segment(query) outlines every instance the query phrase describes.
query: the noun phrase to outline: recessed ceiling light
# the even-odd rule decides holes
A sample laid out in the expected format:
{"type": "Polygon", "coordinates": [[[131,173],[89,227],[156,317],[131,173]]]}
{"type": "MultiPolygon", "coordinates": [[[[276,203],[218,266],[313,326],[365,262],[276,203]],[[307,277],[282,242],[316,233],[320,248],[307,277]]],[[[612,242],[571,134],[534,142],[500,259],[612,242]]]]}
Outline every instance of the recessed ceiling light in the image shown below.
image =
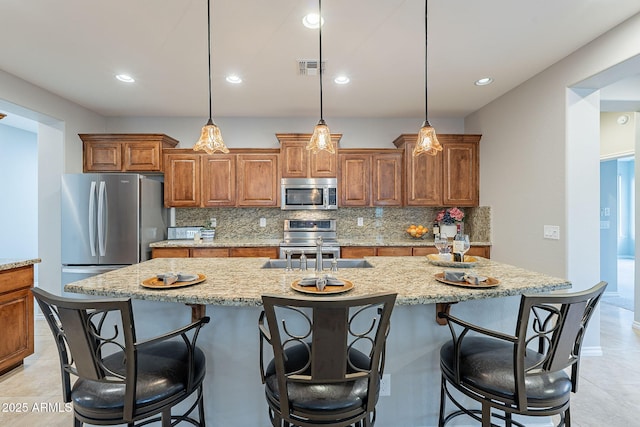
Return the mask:
{"type": "MultiPolygon", "coordinates": [[[[304,26],[311,29],[318,29],[319,19],[319,15],[316,13],[310,13],[303,17],[302,21],[304,26]]],[[[322,17],[321,22],[321,24],[324,25],[324,20],[322,17]]]]}
{"type": "Polygon", "coordinates": [[[236,75],[229,75],[226,77],[226,81],[233,84],[237,84],[242,83],[242,78],[236,75]]]}
{"type": "Polygon", "coordinates": [[[477,86],[482,86],[491,84],[494,80],[490,77],[486,77],[484,78],[479,79],[473,83],[477,86]]]}
{"type": "Polygon", "coordinates": [[[135,82],[135,79],[129,75],[125,74],[119,74],[115,76],[117,80],[127,83],[131,83],[135,82]]]}
{"type": "Polygon", "coordinates": [[[349,77],[345,75],[342,75],[335,77],[334,82],[341,85],[348,84],[350,81],[349,77]]]}
{"type": "Polygon", "coordinates": [[[624,114],[619,116],[618,115],[617,122],[620,125],[624,125],[628,123],[630,118],[629,115],[624,114]]]}

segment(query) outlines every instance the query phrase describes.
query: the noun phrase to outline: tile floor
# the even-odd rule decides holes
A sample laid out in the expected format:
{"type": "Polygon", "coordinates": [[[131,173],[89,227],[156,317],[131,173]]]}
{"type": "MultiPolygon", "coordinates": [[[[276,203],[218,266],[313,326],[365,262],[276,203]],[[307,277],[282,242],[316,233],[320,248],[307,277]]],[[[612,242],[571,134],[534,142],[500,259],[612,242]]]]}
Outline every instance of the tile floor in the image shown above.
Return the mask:
{"type": "MultiPolygon", "coordinates": [[[[640,399],[640,331],[632,329],[633,315],[631,311],[606,303],[601,303],[601,341],[604,355],[600,357],[583,357],[582,360],[578,393],[572,396],[572,418],[574,427],[639,426],[637,410],[640,399]]],[[[62,402],[61,397],[58,358],[50,331],[44,320],[37,318],[35,332],[35,354],[25,359],[25,364],[0,377],[0,426],[23,427],[69,427],[73,425],[72,416],[62,402]]]]}

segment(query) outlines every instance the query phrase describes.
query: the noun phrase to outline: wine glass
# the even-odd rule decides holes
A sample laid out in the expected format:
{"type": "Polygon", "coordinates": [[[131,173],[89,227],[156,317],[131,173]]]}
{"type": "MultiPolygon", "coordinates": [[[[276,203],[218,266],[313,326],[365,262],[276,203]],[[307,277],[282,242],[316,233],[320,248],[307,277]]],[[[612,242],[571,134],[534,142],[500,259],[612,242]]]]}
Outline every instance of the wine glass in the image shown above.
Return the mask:
{"type": "Polygon", "coordinates": [[[437,236],[436,236],[434,240],[434,245],[437,249],[439,253],[439,257],[442,259],[447,257],[450,251],[449,250],[449,242],[445,234],[441,234],[437,236]]]}
{"type": "Polygon", "coordinates": [[[464,263],[464,256],[466,252],[470,249],[470,242],[468,234],[457,234],[454,238],[454,243],[453,241],[454,248],[454,252],[460,253],[460,261],[464,263]]]}

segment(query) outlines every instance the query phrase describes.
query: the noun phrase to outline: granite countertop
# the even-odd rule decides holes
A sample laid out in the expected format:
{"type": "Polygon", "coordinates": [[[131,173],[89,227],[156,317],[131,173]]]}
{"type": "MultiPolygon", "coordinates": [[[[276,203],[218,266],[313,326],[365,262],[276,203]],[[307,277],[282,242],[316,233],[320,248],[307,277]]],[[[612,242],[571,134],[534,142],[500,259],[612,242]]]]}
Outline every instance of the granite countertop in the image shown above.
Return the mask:
{"type": "MultiPolygon", "coordinates": [[[[250,240],[232,239],[215,239],[212,241],[195,241],[192,239],[184,240],[167,240],[156,242],[150,244],[150,248],[199,247],[278,247],[282,239],[256,239],[250,240]]],[[[356,239],[338,239],[339,246],[407,246],[414,247],[435,245],[433,239],[413,239],[383,240],[373,238],[369,240],[356,239]]],[[[491,242],[486,242],[472,241],[471,246],[490,246],[491,242]]]]}
{"type": "Polygon", "coordinates": [[[41,259],[37,258],[33,259],[22,259],[4,258],[0,258],[0,271],[12,269],[32,265],[41,262],[41,259]]]}
{"type": "MultiPolygon", "coordinates": [[[[302,277],[302,273],[297,271],[287,273],[282,269],[260,269],[269,258],[159,258],[109,272],[65,285],[65,291],[106,297],[130,297],[136,299],[208,305],[243,306],[260,306],[262,294],[303,295],[290,287],[293,281],[302,277]],[[203,282],[192,286],[170,289],[151,289],[140,286],[143,281],[164,272],[202,273],[208,278],[203,282]]],[[[463,270],[500,280],[500,284],[493,288],[475,289],[444,284],[435,280],[434,275],[441,272],[446,268],[432,265],[425,257],[365,257],[374,268],[342,269],[338,272],[338,277],[353,282],[354,288],[343,295],[361,295],[385,291],[398,292],[397,305],[408,305],[443,303],[517,295],[527,292],[539,292],[570,288],[571,284],[566,280],[481,258],[475,268],[463,270]]]]}

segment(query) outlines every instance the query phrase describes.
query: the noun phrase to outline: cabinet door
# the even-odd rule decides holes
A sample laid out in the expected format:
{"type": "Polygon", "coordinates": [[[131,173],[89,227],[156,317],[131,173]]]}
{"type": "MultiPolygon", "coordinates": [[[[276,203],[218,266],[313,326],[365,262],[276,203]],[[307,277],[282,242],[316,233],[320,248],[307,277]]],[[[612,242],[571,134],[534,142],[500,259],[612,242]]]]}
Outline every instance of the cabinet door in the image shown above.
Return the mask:
{"type": "Polygon", "coordinates": [[[191,257],[210,258],[225,257],[229,257],[229,248],[192,248],[190,251],[191,257]]]}
{"type": "Polygon", "coordinates": [[[437,254],[438,250],[433,246],[422,246],[418,247],[413,247],[412,251],[412,255],[415,256],[425,256],[429,254],[437,254]]]}
{"type": "Polygon", "coordinates": [[[376,256],[412,256],[412,247],[378,247],[376,251],[376,256]]]}
{"type": "Polygon", "coordinates": [[[214,155],[202,156],[202,205],[206,207],[223,206],[235,206],[236,202],[236,156],[232,154],[216,154],[214,155]]]}
{"type": "Polygon", "coordinates": [[[478,147],[477,143],[471,142],[447,142],[443,144],[444,180],[444,192],[443,205],[448,206],[479,206],[479,195],[478,170],[479,166],[478,157],[478,147]]]}
{"type": "MultiPolygon", "coordinates": [[[[325,151],[321,151],[315,154],[307,151],[309,158],[309,173],[310,177],[319,178],[333,178],[337,177],[337,160],[338,156],[336,149],[336,153],[329,153],[325,151]]],[[[337,142],[333,143],[337,146],[337,142]]]]}
{"type": "Polygon", "coordinates": [[[189,248],[175,247],[177,248],[152,248],[152,258],[187,258],[190,256],[189,252],[189,248]]]}
{"type": "Polygon", "coordinates": [[[339,190],[339,206],[347,207],[370,206],[371,155],[367,154],[339,154],[340,169],[339,190]]]}
{"type": "Polygon", "coordinates": [[[282,143],[281,148],[282,177],[293,178],[304,178],[308,176],[308,163],[309,155],[305,147],[306,144],[302,142],[292,141],[287,141],[282,143]]]}
{"type": "Polygon", "coordinates": [[[402,206],[402,153],[375,154],[372,157],[372,204],[375,206],[402,206]]]}
{"type": "Polygon", "coordinates": [[[84,142],[83,151],[84,149],[83,172],[117,171],[121,171],[122,167],[121,144],[117,142],[84,142]]]}
{"type": "Polygon", "coordinates": [[[366,256],[375,256],[376,254],[375,247],[341,247],[341,258],[362,258],[366,256]]]}
{"type": "Polygon", "coordinates": [[[406,145],[405,152],[406,206],[442,206],[443,202],[443,174],[441,154],[434,156],[424,154],[413,158],[412,153],[415,146],[415,142],[411,142],[406,145]]]}
{"type": "Polygon", "coordinates": [[[230,248],[230,257],[267,257],[273,259],[279,258],[279,247],[238,247],[236,248],[230,248]]]}
{"type": "Polygon", "coordinates": [[[161,152],[162,148],[160,142],[124,142],[122,146],[124,160],[123,161],[123,171],[140,172],[158,172],[162,170],[162,159],[161,152]]]}
{"type": "Polygon", "coordinates": [[[258,153],[260,154],[237,154],[237,160],[238,178],[237,176],[238,196],[237,205],[245,207],[254,206],[258,207],[263,206],[272,206],[274,207],[279,205],[279,183],[278,154],[258,153]]]}
{"type": "Polygon", "coordinates": [[[164,199],[166,207],[199,207],[201,202],[201,166],[200,155],[196,154],[166,154],[164,158],[165,168],[164,199]]]}

